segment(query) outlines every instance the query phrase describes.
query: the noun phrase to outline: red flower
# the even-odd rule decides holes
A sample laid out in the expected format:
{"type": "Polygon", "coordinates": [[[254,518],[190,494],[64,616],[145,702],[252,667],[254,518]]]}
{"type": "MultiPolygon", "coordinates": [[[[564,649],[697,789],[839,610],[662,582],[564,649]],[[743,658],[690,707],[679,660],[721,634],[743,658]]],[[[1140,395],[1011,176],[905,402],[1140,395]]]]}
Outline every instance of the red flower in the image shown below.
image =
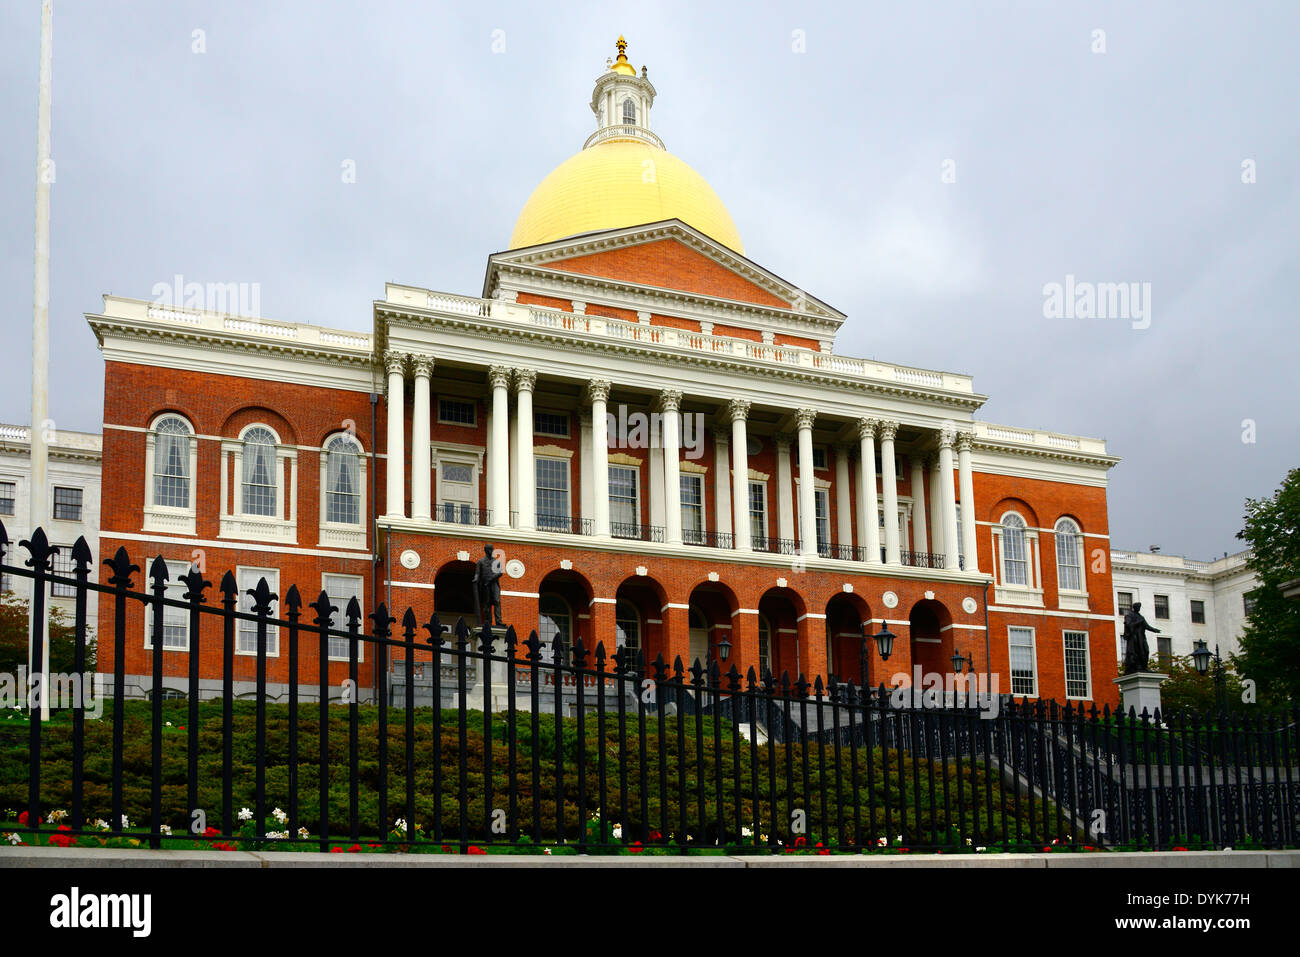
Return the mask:
{"type": "Polygon", "coordinates": [[[361,849],[359,844],[354,844],[353,846],[347,849],[347,853],[360,853],[361,849]]]}
{"type": "Polygon", "coordinates": [[[374,849],[379,847],[381,845],[372,843],[367,845],[369,848],[374,849]]]}
{"type": "Polygon", "coordinates": [[[640,853],[643,851],[643,847],[640,841],[633,841],[628,847],[630,853],[640,853]]]}
{"type": "Polygon", "coordinates": [[[203,836],[206,837],[220,836],[220,831],[214,826],[209,825],[203,832],[203,836]]]}
{"type": "Polygon", "coordinates": [[[451,853],[451,849],[450,849],[449,845],[442,845],[441,849],[443,853],[451,853]]]}
{"type": "Polygon", "coordinates": [[[649,835],[649,841],[658,841],[662,839],[661,831],[656,830],[652,830],[649,835]]]}
{"type": "MultiPolygon", "coordinates": [[[[56,834],[50,836],[48,843],[51,846],[62,847],[64,848],[72,846],[75,840],[71,834],[56,834]]],[[[70,831],[70,827],[62,825],[56,830],[61,831],[70,831]]]]}
{"type": "Polygon", "coordinates": [[[1173,851],[1186,851],[1189,849],[1181,846],[1177,846],[1172,848],[1173,851]]]}
{"type": "Polygon", "coordinates": [[[339,846],[335,846],[330,848],[330,853],[343,853],[343,849],[339,846]]]}
{"type": "Polygon", "coordinates": [[[468,849],[467,853],[471,855],[484,855],[488,852],[477,846],[471,845],[468,849]]]}
{"type": "Polygon", "coordinates": [[[909,853],[909,848],[905,847],[901,847],[897,849],[899,853],[909,853]]]}
{"type": "Polygon", "coordinates": [[[806,838],[802,836],[798,836],[793,843],[793,847],[802,847],[806,846],[806,838]]]}
{"type": "MultiPolygon", "coordinates": [[[[20,813],[18,820],[20,825],[27,826],[29,818],[29,814],[26,810],[20,813]]],[[[39,815],[37,818],[37,825],[41,824],[43,820],[39,815]]]]}

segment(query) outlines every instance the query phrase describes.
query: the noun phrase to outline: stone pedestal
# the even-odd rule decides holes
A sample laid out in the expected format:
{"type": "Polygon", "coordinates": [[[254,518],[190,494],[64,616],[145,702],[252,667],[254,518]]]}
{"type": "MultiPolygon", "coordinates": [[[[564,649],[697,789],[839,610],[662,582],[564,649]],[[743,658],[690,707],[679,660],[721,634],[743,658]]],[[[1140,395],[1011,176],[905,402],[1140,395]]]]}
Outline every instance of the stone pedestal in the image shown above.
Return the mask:
{"type": "MultiPolygon", "coordinates": [[[[490,710],[504,710],[507,706],[508,665],[500,661],[492,661],[490,669],[491,689],[491,703],[485,701],[485,690],[482,671],[482,660],[469,659],[476,665],[477,672],[474,681],[466,688],[466,706],[473,710],[490,710]]],[[[505,642],[506,626],[491,626],[493,640],[492,655],[504,657],[507,651],[505,642]]],[[[476,628],[473,633],[472,646],[476,652],[479,648],[481,628],[476,628]]]]}
{"type": "Polygon", "coordinates": [[[1125,674],[1113,680],[1118,685],[1121,693],[1121,705],[1126,715],[1132,708],[1140,718],[1144,710],[1151,716],[1161,707],[1160,684],[1169,679],[1167,675],[1150,672],[1140,672],[1132,674],[1125,674]]]}

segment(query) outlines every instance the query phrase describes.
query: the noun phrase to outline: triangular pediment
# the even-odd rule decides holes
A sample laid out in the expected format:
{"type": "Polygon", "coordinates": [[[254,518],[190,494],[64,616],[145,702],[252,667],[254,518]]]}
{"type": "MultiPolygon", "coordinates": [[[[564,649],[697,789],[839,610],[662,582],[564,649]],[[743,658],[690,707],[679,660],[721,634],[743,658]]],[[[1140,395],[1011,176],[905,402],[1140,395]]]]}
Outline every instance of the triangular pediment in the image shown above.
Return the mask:
{"type": "Polygon", "coordinates": [[[499,279],[504,275],[568,276],[604,280],[616,285],[664,290],[690,297],[733,302],[798,315],[832,331],[845,319],[842,313],[676,219],[659,223],[575,236],[545,244],[497,253],[490,257],[483,296],[494,297],[499,279]]]}

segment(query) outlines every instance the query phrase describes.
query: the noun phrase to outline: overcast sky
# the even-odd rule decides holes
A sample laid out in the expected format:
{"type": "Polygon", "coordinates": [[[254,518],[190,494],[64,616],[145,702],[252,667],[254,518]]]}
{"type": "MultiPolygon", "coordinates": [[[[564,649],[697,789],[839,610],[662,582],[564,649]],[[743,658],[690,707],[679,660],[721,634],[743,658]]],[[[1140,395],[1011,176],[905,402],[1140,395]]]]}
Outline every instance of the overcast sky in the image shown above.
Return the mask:
{"type": "MultiPolygon", "coordinates": [[[[59,428],[101,429],[103,362],[82,313],[99,311],[103,292],[142,298],[178,273],[188,281],[259,283],[262,315],[367,331],[387,279],[477,296],[488,254],[506,247],[516,215],[538,181],[580,147],[593,126],[589,92],[620,32],[657,87],[654,130],[711,183],[731,211],[751,259],[847,313],[836,352],[973,374],[986,421],[1102,437],[1123,461],[1109,473],[1112,544],[1208,558],[1238,549],[1244,497],[1270,494],[1300,458],[1299,348],[1296,327],[1300,3],[722,3],[475,4],[56,0],[54,33],[51,412],[59,428]],[[1148,319],[1045,318],[1044,285],[1082,281],[1150,283],[1148,319]],[[344,161],[355,160],[356,183],[341,181],[344,161]],[[1243,183],[1243,162],[1252,160],[1256,182],[1243,183]]],[[[0,7],[0,245],[8,361],[0,390],[0,421],[26,422],[29,406],[39,2],[7,0],[0,7]]]]}

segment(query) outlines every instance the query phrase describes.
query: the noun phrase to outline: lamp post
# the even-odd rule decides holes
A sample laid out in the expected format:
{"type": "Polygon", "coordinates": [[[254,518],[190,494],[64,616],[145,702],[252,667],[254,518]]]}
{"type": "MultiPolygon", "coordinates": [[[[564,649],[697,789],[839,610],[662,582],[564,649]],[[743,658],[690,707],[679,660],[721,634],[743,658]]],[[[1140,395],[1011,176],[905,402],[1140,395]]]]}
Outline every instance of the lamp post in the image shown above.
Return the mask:
{"type": "Polygon", "coordinates": [[[729,658],[732,647],[732,643],[727,638],[725,634],[713,643],[713,659],[719,662],[719,671],[729,658]]]}
{"type": "Polygon", "coordinates": [[[1221,714],[1226,711],[1226,676],[1217,643],[1213,653],[1210,652],[1204,639],[1197,639],[1192,656],[1198,674],[1205,676],[1209,671],[1211,662],[1215,664],[1214,676],[1215,696],[1216,706],[1221,714]]]}
{"type": "MultiPolygon", "coordinates": [[[[965,669],[969,669],[972,675],[974,674],[973,654],[963,657],[959,649],[955,649],[953,654],[950,660],[952,665],[953,671],[958,676],[962,675],[965,669]]],[[[956,690],[954,686],[954,695],[953,706],[957,707],[956,690]]]]}
{"type": "Polygon", "coordinates": [[[870,657],[870,642],[874,640],[879,654],[882,661],[886,661],[891,656],[895,637],[882,622],[881,632],[873,636],[869,631],[870,622],[864,622],[861,627],[860,668],[863,687],[867,685],[868,668],[870,657]]]}

